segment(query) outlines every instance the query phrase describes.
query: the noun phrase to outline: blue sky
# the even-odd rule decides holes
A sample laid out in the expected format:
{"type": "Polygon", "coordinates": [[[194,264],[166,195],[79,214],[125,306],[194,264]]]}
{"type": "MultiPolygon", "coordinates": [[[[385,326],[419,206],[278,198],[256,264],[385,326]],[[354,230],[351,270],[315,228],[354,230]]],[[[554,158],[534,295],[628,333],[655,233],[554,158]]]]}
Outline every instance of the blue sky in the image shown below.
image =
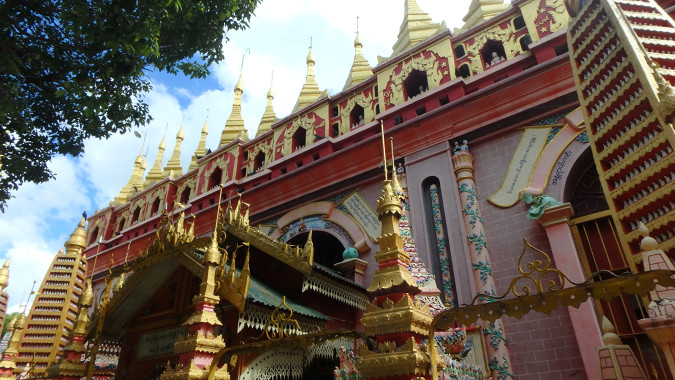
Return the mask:
{"type": "MultiPolygon", "coordinates": [[[[296,101],[306,73],[306,58],[311,37],[316,61],[316,79],[320,87],[336,94],[342,90],[353,60],[357,15],[364,55],[374,67],[377,63],[377,56],[390,56],[403,16],[404,0],[343,0],[337,3],[312,0],[264,0],[257,10],[248,30],[229,33],[230,41],[223,46],[225,61],[211,67],[212,74],[207,79],[195,80],[159,73],[151,73],[154,89],[145,97],[154,120],[146,126],[138,127],[138,131],[146,135],[147,167],[151,167],[156,158],[158,145],[166,129],[167,149],[163,159],[165,165],[173,150],[175,135],[183,122],[185,138],[181,155],[183,167],[187,168],[204,124],[208,120],[209,134],[206,147],[215,148],[231,109],[233,90],[239,76],[242,55],[248,48],[243,71],[244,96],[242,112],[249,134],[254,135],[264,110],[271,77],[274,70],[275,111],[278,118],[288,115],[296,101]]],[[[10,258],[9,311],[18,311],[21,300],[25,301],[33,281],[40,283],[51,261],[75,227],[84,209],[91,215],[95,209],[106,207],[128,180],[143,141],[130,133],[112,136],[109,140],[91,140],[86,143],[85,154],[81,157],[55,157],[49,164],[57,179],[40,185],[24,184],[8,203],[7,211],[0,215],[0,255],[3,261],[10,258]]],[[[470,0],[418,0],[419,6],[431,16],[434,22],[445,21],[450,29],[463,26],[461,19],[467,12],[470,0]]]]}

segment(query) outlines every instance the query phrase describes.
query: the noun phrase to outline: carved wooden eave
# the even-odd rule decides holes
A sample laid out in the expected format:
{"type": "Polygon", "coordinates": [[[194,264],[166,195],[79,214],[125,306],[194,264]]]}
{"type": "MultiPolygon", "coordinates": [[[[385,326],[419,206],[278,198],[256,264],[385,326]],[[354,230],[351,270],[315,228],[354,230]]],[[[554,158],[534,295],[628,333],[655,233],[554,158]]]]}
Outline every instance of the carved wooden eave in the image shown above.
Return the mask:
{"type": "Polygon", "coordinates": [[[369,299],[367,295],[360,291],[320,274],[316,271],[303,278],[302,292],[309,290],[313,291],[345,304],[364,311],[369,299]]]}
{"type": "Polygon", "coordinates": [[[233,305],[241,312],[244,311],[250,283],[250,270],[249,266],[250,254],[248,251],[242,269],[238,274],[235,268],[235,252],[232,256],[229,266],[226,265],[227,256],[223,255],[223,259],[216,270],[216,291],[218,295],[229,301],[233,305]]]}
{"type": "Polygon", "coordinates": [[[388,298],[384,301],[382,308],[376,306],[369,302],[366,305],[366,312],[362,318],[361,323],[369,335],[381,335],[403,333],[410,332],[425,335],[427,334],[431,325],[433,318],[429,310],[428,305],[421,306],[412,300],[410,296],[405,295],[396,304],[388,298]]]}
{"type": "Polygon", "coordinates": [[[370,350],[362,343],[359,349],[359,360],[357,366],[359,370],[364,378],[409,375],[418,375],[423,376],[427,374],[430,363],[430,358],[428,353],[421,350],[416,343],[412,336],[405,344],[395,351],[396,344],[393,342],[383,342],[378,347],[380,352],[374,352],[370,350]]]}
{"type": "Polygon", "coordinates": [[[240,199],[235,208],[229,205],[222,218],[224,232],[225,231],[243,241],[248,242],[252,246],[298,271],[306,275],[311,274],[313,260],[314,250],[310,239],[304,247],[290,245],[274,239],[263,233],[256,228],[250,226],[248,218],[248,209],[245,214],[241,214],[241,201],[240,199]]]}

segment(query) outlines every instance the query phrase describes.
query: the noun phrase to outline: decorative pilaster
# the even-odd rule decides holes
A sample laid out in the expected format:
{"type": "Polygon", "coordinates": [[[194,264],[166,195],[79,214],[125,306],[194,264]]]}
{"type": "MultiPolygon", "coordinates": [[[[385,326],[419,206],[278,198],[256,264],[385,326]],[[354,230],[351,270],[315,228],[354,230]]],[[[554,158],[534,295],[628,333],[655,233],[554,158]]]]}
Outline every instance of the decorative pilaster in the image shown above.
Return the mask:
{"type": "Polygon", "coordinates": [[[84,292],[80,298],[79,303],[79,310],[75,328],[71,334],[69,342],[63,349],[61,359],[56,363],[47,368],[48,377],[59,380],[79,380],[86,375],[87,369],[87,364],[81,360],[83,355],[86,351],[84,345],[87,335],[88,327],[90,323],[89,315],[89,310],[93,302],[93,293],[90,279],[87,279],[84,292]]]}
{"type": "MultiPolygon", "coordinates": [[[[483,218],[480,211],[473,173],[473,158],[465,140],[460,147],[456,142],[452,160],[457,180],[467,236],[470,257],[472,265],[475,289],[477,293],[495,296],[495,281],[493,277],[487,243],[484,232],[483,218]]],[[[493,323],[483,323],[483,334],[487,337],[488,365],[494,378],[502,380],[515,376],[509,371],[510,365],[509,353],[507,347],[508,343],[506,338],[503,324],[500,318],[493,323]]],[[[482,302],[491,302],[490,296],[479,299],[482,302]]]]}
{"type": "MultiPolygon", "coordinates": [[[[220,297],[215,295],[216,285],[216,272],[222,256],[217,242],[218,226],[216,224],[210,244],[204,255],[202,280],[199,294],[193,298],[195,312],[182,324],[190,329],[186,337],[179,337],[174,346],[174,350],[179,356],[179,362],[174,369],[169,365],[159,379],[164,380],[171,380],[206,379],[208,374],[208,368],[211,364],[216,353],[226,346],[221,336],[214,333],[216,326],[223,326],[214,310],[215,306],[219,303],[220,297]]],[[[226,365],[215,372],[215,379],[225,380],[230,378],[226,365]]],[[[234,268],[234,259],[230,265],[234,268]]]]}
{"type": "MultiPolygon", "coordinates": [[[[651,301],[648,307],[648,318],[638,320],[638,324],[647,334],[651,340],[661,348],[666,358],[671,375],[675,378],[675,288],[660,286],[649,292],[649,298],[651,301]]],[[[641,242],[642,254],[642,260],[644,267],[644,271],[657,270],[666,270],[675,271],[675,267],[663,250],[659,249],[657,241],[653,238],[649,236],[649,231],[644,224],[640,222],[639,227],[640,234],[644,237],[641,242]]]]}
{"type": "Polygon", "coordinates": [[[20,313],[13,322],[12,330],[13,330],[8,347],[4,352],[2,361],[0,361],[0,379],[16,379],[14,372],[16,368],[16,359],[17,358],[21,340],[21,336],[26,324],[26,319],[24,314],[20,313]]]}
{"type": "MultiPolygon", "coordinates": [[[[550,201],[555,205],[542,208],[541,215],[535,220],[545,228],[550,245],[556,268],[566,274],[567,278],[577,284],[586,281],[569,223],[570,219],[574,213],[570,203],[560,204],[556,201],[550,201]]],[[[596,350],[602,346],[602,338],[595,309],[591,300],[587,300],[577,308],[568,307],[568,310],[586,373],[587,379],[600,379],[598,363],[594,359],[596,350]]],[[[570,283],[566,282],[566,287],[574,286],[570,283]]],[[[528,220],[532,214],[528,212],[528,220]]],[[[531,202],[536,204],[544,202],[531,202]]]]}

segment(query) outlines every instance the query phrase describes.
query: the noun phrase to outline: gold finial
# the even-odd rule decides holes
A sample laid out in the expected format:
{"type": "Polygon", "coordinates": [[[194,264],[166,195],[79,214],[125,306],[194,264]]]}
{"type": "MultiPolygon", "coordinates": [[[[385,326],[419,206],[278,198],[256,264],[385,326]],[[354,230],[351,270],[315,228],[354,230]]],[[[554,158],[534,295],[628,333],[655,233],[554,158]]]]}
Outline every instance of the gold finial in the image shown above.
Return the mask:
{"type": "Polygon", "coordinates": [[[403,194],[403,191],[398,180],[396,170],[395,159],[394,152],[393,137],[390,137],[391,152],[392,172],[392,189],[394,193],[400,196],[404,195],[403,194]]]}
{"type": "Polygon", "coordinates": [[[649,231],[647,227],[640,221],[638,223],[638,230],[640,234],[643,238],[640,244],[642,251],[652,251],[658,249],[658,244],[657,240],[649,236],[649,231]]]}
{"type": "Polygon", "coordinates": [[[9,259],[7,259],[4,264],[0,270],[0,291],[7,287],[9,278],[9,259]]]}
{"type": "Polygon", "coordinates": [[[615,328],[606,316],[603,316],[601,326],[603,334],[602,338],[604,346],[615,345],[622,345],[622,342],[618,335],[617,336],[615,332],[615,328]]]}
{"type": "Polygon", "coordinates": [[[312,41],[310,37],[310,43],[309,50],[306,61],[307,65],[307,71],[305,83],[304,83],[295,106],[293,112],[310,104],[318,99],[322,94],[316,81],[314,71],[315,61],[312,48],[312,41]]]}
{"type": "Polygon", "coordinates": [[[77,226],[68,239],[65,243],[66,252],[69,254],[74,253],[79,253],[86,248],[86,237],[85,226],[86,220],[84,215],[79,222],[77,226]]]}
{"type": "Polygon", "coordinates": [[[388,172],[386,154],[386,148],[384,132],[383,125],[383,120],[380,120],[381,133],[383,150],[383,165],[384,169],[385,181],[388,181],[388,172]]]}

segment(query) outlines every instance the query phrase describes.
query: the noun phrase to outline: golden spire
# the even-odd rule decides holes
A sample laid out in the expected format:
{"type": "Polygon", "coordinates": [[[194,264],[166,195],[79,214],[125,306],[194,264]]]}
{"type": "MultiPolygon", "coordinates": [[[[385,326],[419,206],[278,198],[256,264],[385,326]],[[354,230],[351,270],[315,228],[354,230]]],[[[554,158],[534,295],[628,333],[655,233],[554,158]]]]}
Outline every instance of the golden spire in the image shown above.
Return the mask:
{"type": "Polygon", "coordinates": [[[159,146],[157,156],[152,168],[149,171],[147,175],[144,183],[144,187],[147,187],[163,179],[164,178],[162,168],[162,164],[163,156],[165,149],[165,137],[163,137],[159,146]]]}
{"type": "Polygon", "coordinates": [[[343,89],[345,89],[366,79],[373,76],[372,68],[368,62],[365,58],[362,53],[362,48],[363,46],[360,39],[358,29],[358,16],[357,18],[357,28],[356,37],[354,43],[355,52],[354,61],[349,75],[343,89]]]}
{"type": "Polygon", "coordinates": [[[207,122],[206,120],[204,126],[201,132],[201,137],[190,164],[189,169],[190,170],[197,168],[197,160],[205,155],[206,155],[206,140],[208,133],[207,122]]]}
{"type": "Polygon", "coordinates": [[[83,216],[75,229],[72,233],[67,241],[65,242],[66,254],[80,254],[86,247],[86,239],[85,224],[86,220],[83,216]]]}
{"type": "Polygon", "coordinates": [[[9,259],[7,259],[4,264],[0,270],[0,292],[1,292],[6,288],[8,284],[9,272],[9,259]]]}
{"type": "Polygon", "coordinates": [[[244,121],[241,114],[241,110],[242,96],[244,92],[241,72],[239,78],[234,90],[234,97],[231,114],[227,121],[224,129],[221,135],[219,146],[225,145],[237,139],[248,140],[248,133],[245,128],[244,121]]]}
{"type": "Polygon", "coordinates": [[[311,44],[310,42],[309,52],[306,59],[307,69],[306,79],[298,98],[297,102],[293,110],[293,112],[306,106],[317,100],[322,94],[322,93],[315,79],[314,69],[315,61],[311,44]]]}
{"type": "Polygon", "coordinates": [[[381,234],[377,240],[380,248],[375,255],[378,267],[370,285],[367,289],[371,296],[375,296],[397,292],[404,292],[414,295],[422,292],[409,271],[410,257],[403,247],[404,241],[400,233],[399,224],[402,213],[401,196],[395,192],[393,181],[388,179],[387,174],[388,169],[386,163],[386,147],[384,139],[384,134],[381,122],[383,153],[385,176],[381,197],[377,200],[377,211],[381,225],[381,234]]]}
{"type": "Polygon", "coordinates": [[[397,42],[393,45],[393,52],[392,56],[396,55],[425,40],[440,31],[446,28],[444,23],[442,24],[433,23],[430,16],[420,8],[415,0],[405,0],[404,7],[405,14],[400,29],[397,42]]]}
{"type": "Polygon", "coordinates": [[[164,169],[163,177],[171,177],[175,178],[180,177],[183,173],[180,160],[180,154],[182,142],[184,138],[183,126],[182,124],[176,136],[176,142],[173,153],[166,166],[164,169]]]}
{"type": "Polygon", "coordinates": [[[144,159],[142,155],[142,147],[141,150],[135,161],[133,170],[130,178],[126,185],[122,188],[118,196],[114,198],[110,205],[119,205],[123,204],[127,202],[130,196],[143,189],[144,159]]]}
{"type": "Polygon", "coordinates": [[[508,4],[504,4],[502,0],[472,0],[467,13],[462,20],[466,23],[461,29],[465,30],[484,22],[489,19],[506,10],[511,6],[508,4]]]}
{"type": "Polygon", "coordinates": [[[274,93],[271,84],[270,88],[267,94],[267,104],[263,115],[256,134],[256,137],[270,130],[273,123],[277,120],[273,107],[274,93]]]}

